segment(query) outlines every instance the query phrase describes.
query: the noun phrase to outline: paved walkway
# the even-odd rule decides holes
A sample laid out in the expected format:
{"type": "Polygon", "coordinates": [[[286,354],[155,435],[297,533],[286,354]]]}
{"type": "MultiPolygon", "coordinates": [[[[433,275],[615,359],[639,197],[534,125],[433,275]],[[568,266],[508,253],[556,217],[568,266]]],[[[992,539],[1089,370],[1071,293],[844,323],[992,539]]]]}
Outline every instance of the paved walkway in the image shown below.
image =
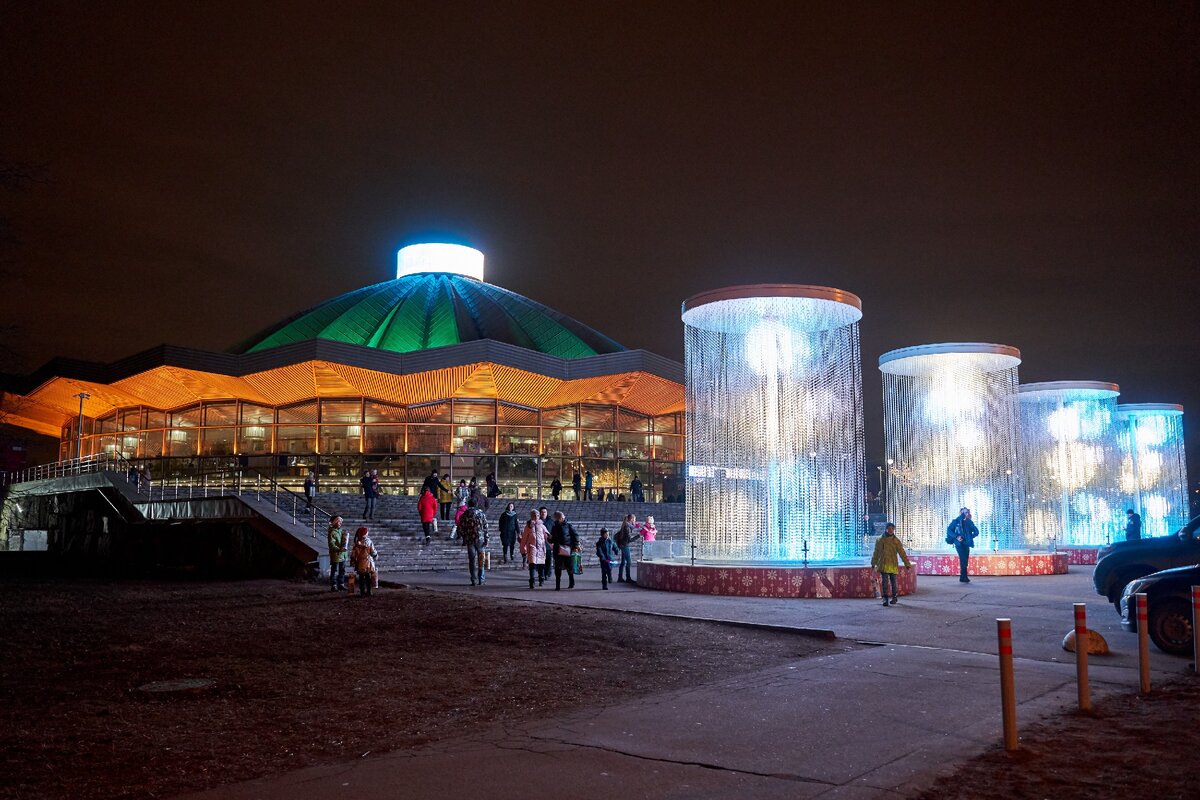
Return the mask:
{"type": "MultiPolygon", "coordinates": [[[[624,702],[598,701],[591,707],[514,726],[495,726],[417,750],[372,756],[342,765],[305,769],[280,777],[223,787],[192,798],[356,798],[598,798],[884,798],[915,791],[937,774],[995,744],[1001,736],[994,618],[1013,619],[1019,721],[1022,725],[1075,704],[1074,657],[1061,649],[1061,638],[1072,627],[1072,602],[1088,602],[1091,627],[1106,636],[1114,653],[1092,658],[1093,695],[1137,691],[1136,637],[1120,630],[1115,610],[1090,590],[1090,568],[1074,568],[1070,575],[1022,578],[979,578],[964,586],[954,579],[921,577],[917,594],[888,609],[870,600],[781,600],[677,595],[621,585],[603,592],[592,575],[584,575],[574,591],[529,590],[520,575],[493,573],[484,587],[470,588],[464,575],[441,573],[394,576],[415,587],[512,599],[836,631],[839,638],[880,646],[855,646],[685,690],[663,692],[624,702]]],[[[1156,681],[1185,672],[1188,660],[1152,651],[1156,681]]]]}

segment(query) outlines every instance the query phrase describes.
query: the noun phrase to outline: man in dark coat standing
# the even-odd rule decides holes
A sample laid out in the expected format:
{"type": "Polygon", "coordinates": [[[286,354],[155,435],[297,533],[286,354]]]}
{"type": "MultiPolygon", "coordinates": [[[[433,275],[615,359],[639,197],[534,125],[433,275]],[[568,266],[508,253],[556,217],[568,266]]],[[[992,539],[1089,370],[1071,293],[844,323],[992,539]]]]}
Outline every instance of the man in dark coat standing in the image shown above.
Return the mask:
{"type": "Polygon", "coordinates": [[[625,516],[622,523],[615,536],[615,543],[620,555],[618,570],[618,582],[632,582],[631,571],[631,556],[630,547],[634,532],[633,526],[636,522],[636,517],[632,513],[625,516]]]}
{"type": "Polygon", "coordinates": [[[1132,509],[1127,509],[1127,522],[1125,530],[1125,537],[1126,541],[1135,541],[1141,539],[1142,531],[1142,521],[1140,515],[1132,509]]]}
{"type": "Polygon", "coordinates": [[[970,508],[962,507],[959,516],[954,519],[947,528],[947,542],[953,544],[958,554],[960,565],[960,574],[959,581],[965,583],[970,582],[968,575],[968,564],[970,551],[979,532],[977,527],[972,520],[970,508]]]}
{"type": "Polygon", "coordinates": [[[572,554],[579,549],[579,541],[577,533],[571,524],[567,521],[562,511],[554,513],[554,524],[551,534],[551,542],[554,554],[554,563],[556,590],[561,589],[561,576],[564,570],[568,575],[569,579],[568,589],[573,589],[575,585],[574,574],[572,568],[572,554]]]}

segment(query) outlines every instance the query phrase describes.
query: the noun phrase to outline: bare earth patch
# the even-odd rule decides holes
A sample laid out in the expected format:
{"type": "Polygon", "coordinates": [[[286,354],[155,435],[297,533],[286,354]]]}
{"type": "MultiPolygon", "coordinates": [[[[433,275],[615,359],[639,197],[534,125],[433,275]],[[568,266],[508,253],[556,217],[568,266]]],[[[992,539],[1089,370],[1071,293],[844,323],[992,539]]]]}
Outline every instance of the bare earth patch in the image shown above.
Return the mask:
{"type": "Polygon", "coordinates": [[[1187,678],[1162,687],[1153,687],[1150,696],[1122,695],[1094,704],[1093,714],[1070,713],[1021,728],[1021,749],[1011,755],[999,747],[963,765],[952,774],[941,778],[918,800],[1011,800],[1015,798],[1051,798],[1055,800],[1096,800],[1100,798],[1154,798],[1158,800],[1194,800],[1200,796],[1200,678],[1187,678]]]}
{"type": "Polygon", "coordinates": [[[369,599],[349,598],[310,584],[262,581],[232,583],[29,581],[0,583],[0,630],[4,651],[0,673],[0,788],[1,798],[136,798],[161,797],[318,764],[338,762],[463,734],[487,723],[560,713],[602,697],[613,700],[706,682],[804,657],[839,644],[798,636],[581,609],[412,590],[381,590],[369,599]],[[181,691],[138,691],[148,683],[199,679],[181,691]]]}

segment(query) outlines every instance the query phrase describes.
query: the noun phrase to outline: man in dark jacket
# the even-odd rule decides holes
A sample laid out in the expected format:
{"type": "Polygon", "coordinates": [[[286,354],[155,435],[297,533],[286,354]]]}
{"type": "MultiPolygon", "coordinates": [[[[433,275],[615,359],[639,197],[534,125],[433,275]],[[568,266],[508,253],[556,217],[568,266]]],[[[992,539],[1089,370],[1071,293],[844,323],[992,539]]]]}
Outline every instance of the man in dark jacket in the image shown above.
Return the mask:
{"type": "Polygon", "coordinates": [[[467,507],[459,521],[457,530],[463,544],[467,549],[471,586],[481,585],[485,582],[484,559],[485,549],[488,543],[487,532],[488,523],[484,512],[476,507],[474,499],[468,499],[467,507]]]}
{"type": "Polygon", "coordinates": [[[439,480],[437,471],[435,468],[425,479],[423,483],[422,488],[418,495],[419,497],[426,490],[436,497],[437,496],[439,480]]]}
{"type": "Polygon", "coordinates": [[[370,471],[366,471],[360,481],[365,501],[363,519],[372,519],[378,493],[378,485],[377,481],[373,476],[370,471]]]}
{"type": "Polygon", "coordinates": [[[559,511],[554,514],[554,524],[551,534],[551,539],[554,555],[556,590],[561,589],[561,575],[564,570],[569,576],[569,589],[573,589],[575,584],[572,566],[572,554],[579,549],[579,541],[577,533],[571,524],[567,521],[563,512],[559,511]]]}
{"type": "Polygon", "coordinates": [[[636,522],[635,514],[627,514],[615,537],[615,544],[620,554],[620,560],[618,570],[618,582],[632,582],[631,571],[631,559],[630,546],[634,531],[633,527],[636,522]]]}
{"type": "Polygon", "coordinates": [[[972,520],[970,509],[965,507],[960,510],[960,514],[950,524],[947,529],[947,543],[953,544],[958,554],[960,565],[960,582],[970,582],[968,575],[968,563],[970,551],[979,532],[972,520]]]}
{"type": "Polygon", "coordinates": [[[574,494],[574,499],[577,501],[581,500],[582,496],[582,479],[580,474],[577,470],[573,475],[572,482],[572,487],[574,494]]]}
{"type": "Polygon", "coordinates": [[[1141,539],[1142,531],[1142,521],[1140,515],[1132,509],[1127,509],[1127,524],[1125,530],[1125,537],[1126,541],[1133,541],[1141,539]]]}
{"type": "Polygon", "coordinates": [[[630,497],[633,502],[645,502],[643,485],[636,473],[629,487],[630,491],[630,497]]]}

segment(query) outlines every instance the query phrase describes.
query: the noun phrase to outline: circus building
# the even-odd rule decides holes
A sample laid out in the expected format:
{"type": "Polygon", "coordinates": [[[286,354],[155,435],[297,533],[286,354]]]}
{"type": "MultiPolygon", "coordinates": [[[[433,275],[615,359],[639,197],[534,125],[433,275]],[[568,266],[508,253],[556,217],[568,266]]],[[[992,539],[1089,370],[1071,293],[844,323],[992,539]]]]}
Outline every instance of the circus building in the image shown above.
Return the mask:
{"type": "Polygon", "coordinates": [[[636,473],[651,500],[673,499],[682,487],[684,393],[681,364],[645,351],[628,349],[603,334],[536,301],[485,282],[483,253],[461,245],[417,244],[399,250],[397,278],[344,294],[301,312],[221,354],[164,345],[110,364],[54,360],[4,396],[7,423],[58,438],[60,459],[111,453],[151,467],[156,479],[182,478],[235,464],[273,475],[281,484],[299,486],[310,469],[321,477],[321,491],[355,491],[362,470],[375,469],[392,492],[415,493],[433,469],[457,479],[495,474],[509,497],[547,497],[555,477],[569,489],[574,471],[591,471],[596,488],[626,490],[636,473]]]}

